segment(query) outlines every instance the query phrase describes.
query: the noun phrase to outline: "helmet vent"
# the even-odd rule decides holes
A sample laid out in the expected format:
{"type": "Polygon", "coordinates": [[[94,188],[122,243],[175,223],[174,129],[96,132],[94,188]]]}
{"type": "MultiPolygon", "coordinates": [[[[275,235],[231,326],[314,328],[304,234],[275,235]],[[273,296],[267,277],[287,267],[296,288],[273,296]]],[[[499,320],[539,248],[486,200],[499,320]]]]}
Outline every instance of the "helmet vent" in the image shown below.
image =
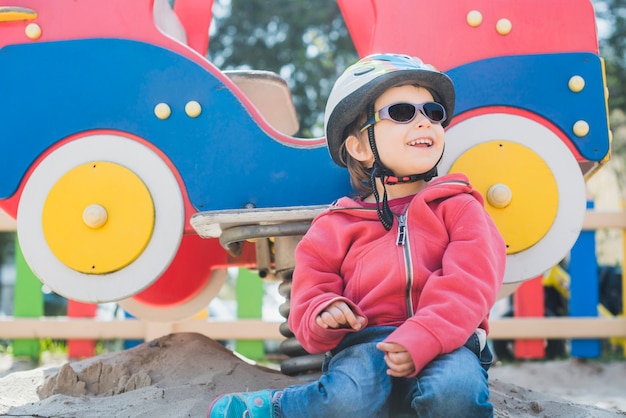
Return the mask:
{"type": "Polygon", "coordinates": [[[372,66],[368,66],[370,67],[365,67],[354,72],[355,77],[356,76],[360,76],[368,73],[374,70],[375,68],[372,66]]]}

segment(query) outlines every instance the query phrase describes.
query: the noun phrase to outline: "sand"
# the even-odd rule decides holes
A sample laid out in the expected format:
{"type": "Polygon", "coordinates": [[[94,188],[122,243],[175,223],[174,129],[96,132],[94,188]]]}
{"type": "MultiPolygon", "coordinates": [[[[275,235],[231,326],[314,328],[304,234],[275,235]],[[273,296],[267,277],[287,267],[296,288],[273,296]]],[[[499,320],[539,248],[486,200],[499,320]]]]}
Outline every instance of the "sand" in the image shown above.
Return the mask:
{"type": "MultiPolygon", "coordinates": [[[[0,379],[0,416],[43,417],[205,417],[207,408],[217,395],[235,391],[252,391],[268,387],[279,388],[299,382],[274,370],[245,362],[216,342],[200,334],[182,333],[168,335],[127,350],[98,356],[84,360],[41,367],[36,369],[11,372],[0,379]]],[[[626,362],[601,363],[566,360],[558,362],[541,362],[507,366],[494,366],[490,372],[492,400],[496,408],[496,417],[592,417],[597,418],[626,417],[626,362]]]]}

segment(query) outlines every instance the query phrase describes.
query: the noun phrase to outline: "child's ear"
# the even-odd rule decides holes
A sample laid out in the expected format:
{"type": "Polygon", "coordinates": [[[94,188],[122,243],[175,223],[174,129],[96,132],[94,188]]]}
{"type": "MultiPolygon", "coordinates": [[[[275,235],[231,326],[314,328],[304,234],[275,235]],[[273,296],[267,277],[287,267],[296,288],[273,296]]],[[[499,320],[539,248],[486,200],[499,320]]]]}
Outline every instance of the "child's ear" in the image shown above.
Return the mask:
{"type": "Polygon", "coordinates": [[[368,144],[363,143],[357,136],[353,135],[349,135],[345,141],[345,147],[347,152],[355,159],[360,162],[365,163],[373,160],[373,155],[370,148],[368,144]]]}

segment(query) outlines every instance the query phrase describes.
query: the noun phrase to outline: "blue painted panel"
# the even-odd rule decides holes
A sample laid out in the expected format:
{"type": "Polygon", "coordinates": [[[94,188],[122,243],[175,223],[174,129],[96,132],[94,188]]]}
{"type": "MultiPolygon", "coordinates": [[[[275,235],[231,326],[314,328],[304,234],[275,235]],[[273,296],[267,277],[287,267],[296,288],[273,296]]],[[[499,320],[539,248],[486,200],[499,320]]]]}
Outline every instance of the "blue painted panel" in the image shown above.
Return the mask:
{"type": "Polygon", "coordinates": [[[559,54],[510,56],[487,59],[467,64],[453,69],[447,72],[454,81],[457,94],[457,102],[456,115],[479,107],[496,106],[508,106],[524,109],[537,114],[552,122],[567,135],[583,157],[591,161],[600,161],[609,151],[609,136],[601,61],[599,57],[590,53],[565,53],[559,54]],[[585,137],[579,138],[573,134],[572,127],[577,120],[586,120],[590,127],[590,133],[585,137]],[[583,77],[585,81],[585,88],[579,93],[572,92],[568,87],[569,79],[575,75],[583,77]]]}
{"type": "MultiPolygon", "coordinates": [[[[571,317],[598,317],[599,289],[599,281],[596,254],[595,231],[582,231],[571,252],[569,265],[570,283],[570,292],[569,311],[571,317]]],[[[601,353],[601,345],[599,339],[574,339],[571,343],[571,353],[572,357],[591,358],[598,358],[601,353]]],[[[587,202],[587,209],[593,209],[593,202],[587,202]]]]}
{"type": "Polygon", "coordinates": [[[0,103],[0,121],[2,140],[8,152],[0,154],[0,198],[8,198],[15,192],[24,173],[39,155],[56,142],[76,133],[98,129],[112,129],[134,134],[152,143],[168,156],[181,174],[192,204],[199,210],[236,209],[250,202],[259,207],[326,204],[350,191],[347,170],[334,166],[326,148],[297,148],[278,143],[262,131],[233,93],[209,70],[174,52],[150,44],[120,39],[92,39],[6,46],[0,50],[0,78],[3,82],[0,103]],[[204,110],[198,118],[190,118],[184,112],[184,105],[191,100],[198,100],[204,110]],[[172,108],[171,118],[163,121],[154,117],[154,106],[162,101],[172,108]]]}

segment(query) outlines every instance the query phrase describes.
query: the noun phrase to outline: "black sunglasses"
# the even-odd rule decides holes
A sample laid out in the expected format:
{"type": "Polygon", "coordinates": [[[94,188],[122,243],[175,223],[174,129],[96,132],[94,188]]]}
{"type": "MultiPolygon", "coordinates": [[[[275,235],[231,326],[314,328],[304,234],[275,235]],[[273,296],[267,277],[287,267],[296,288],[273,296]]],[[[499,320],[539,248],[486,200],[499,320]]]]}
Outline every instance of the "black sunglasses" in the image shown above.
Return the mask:
{"type": "Polygon", "coordinates": [[[419,111],[433,123],[440,123],[446,120],[446,113],[444,108],[441,104],[434,102],[427,102],[422,104],[398,103],[384,107],[375,113],[373,117],[364,123],[360,128],[360,132],[362,132],[379,121],[384,120],[390,120],[399,123],[409,123],[414,119],[419,111]]]}

